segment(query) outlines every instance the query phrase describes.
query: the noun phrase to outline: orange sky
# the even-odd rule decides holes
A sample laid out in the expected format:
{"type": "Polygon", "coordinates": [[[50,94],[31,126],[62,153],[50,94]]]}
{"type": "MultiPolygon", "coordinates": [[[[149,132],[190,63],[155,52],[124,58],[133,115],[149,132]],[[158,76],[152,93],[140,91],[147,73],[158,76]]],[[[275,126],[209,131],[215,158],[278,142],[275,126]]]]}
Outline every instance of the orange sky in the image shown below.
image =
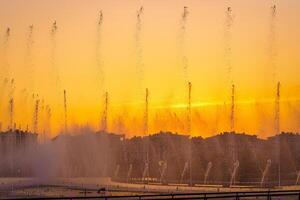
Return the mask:
{"type": "MultiPolygon", "coordinates": [[[[32,93],[37,93],[52,110],[51,125],[52,135],[56,134],[63,124],[63,89],[67,89],[68,113],[68,122],[70,127],[74,125],[91,126],[97,130],[103,108],[103,90],[109,91],[109,110],[108,114],[109,130],[121,132],[130,136],[142,133],[144,110],[144,88],[148,87],[150,92],[149,109],[149,133],[161,130],[168,130],[186,133],[187,82],[192,81],[192,134],[206,137],[221,131],[229,130],[230,102],[230,86],[233,81],[236,86],[236,131],[256,133],[263,137],[273,134],[275,89],[277,80],[282,82],[281,129],[287,131],[299,131],[299,92],[300,87],[298,75],[300,60],[299,55],[300,29],[298,25],[300,4],[297,0],[264,1],[256,0],[247,1],[239,0],[226,1],[212,0],[165,1],[147,0],[142,1],[132,0],[118,1],[114,0],[0,0],[0,40],[1,46],[0,65],[3,70],[6,66],[9,70],[0,72],[2,95],[0,105],[1,112],[0,117],[3,129],[8,126],[9,118],[8,108],[9,86],[2,85],[4,77],[15,78],[14,100],[15,98],[14,121],[25,128],[27,123],[32,130],[34,104],[30,97],[32,93]],[[227,6],[232,7],[233,21],[230,30],[225,27],[227,6]],[[189,13],[187,17],[185,33],[180,29],[182,22],[181,17],[184,5],[188,7],[189,13]],[[141,18],[141,29],[137,34],[137,22],[136,13],[142,4],[145,10],[141,18]],[[103,11],[103,23],[97,37],[98,12],[103,11]],[[54,19],[58,28],[53,42],[50,32],[54,19]],[[277,7],[276,18],[271,23],[271,7],[275,3],[277,7]],[[12,29],[5,51],[5,32],[8,26],[12,29]],[[29,24],[34,24],[32,40],[28,41],[29,24]],[[186,71],[183,66],[183,56],[187,59],[188,66],[186,71]],[[232,72],[228,73],[227,59],[231,61],[232,72]],[[227,47],[231,49],[231,53],[226,52],[227,47]],[[97,58],[101,64],[97,66],[97,58]]],[[[39,128],[40,132],[47,128],[46,115],[41,103],[39,113],[39,128]]]]}

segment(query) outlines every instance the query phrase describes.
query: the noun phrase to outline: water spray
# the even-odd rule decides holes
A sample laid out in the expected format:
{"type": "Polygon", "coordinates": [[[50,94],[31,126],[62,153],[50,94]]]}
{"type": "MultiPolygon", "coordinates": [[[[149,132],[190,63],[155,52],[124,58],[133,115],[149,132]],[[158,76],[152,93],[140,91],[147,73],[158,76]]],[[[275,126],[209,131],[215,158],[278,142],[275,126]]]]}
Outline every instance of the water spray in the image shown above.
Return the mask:
{"type": "Polygon", "coordinates": [[[105,92],[104,103],[104,108],[101,121],[101,131],[106,132],[107,132],[108,124],[108,107],[109,101],[108,92],[105,92]]]}
{"type": "Polygon", "coordinates": [[[235,86],[236,85],[232,84],[231,97],[231,106],[230,121],[230,128],[231,132],[234,132],[235,130],[235,86]]]}
{"type": "Polygon", "coordinates": [[[186,47],[186,29],[188,17],[189,14],[188,7],[184,6],[183,12],[181,17],[180,24],[179,42],[179,48],[181,59],[182,64],[183,68],[184,76],[184,81],[189,80],[189,76],[188,72],[189,64],[185,49],[186,47]]]}
{"type": "Polygon", "coordinates": [[[207,184],[207,180],[209,176],[209,174],[213,165],[212,166],[212,162],[209,162],[207,165],[207,167],[204,178],[204,184],[207,184]]]}
{"type": "Polygon", "coordinates": [[[67,134],[68,132],[68,120],[67,116],[68,118],[67,111],[67,101],[66,90],[64,90],[64,133],[67,134]]]}
{"type": "Polygon", "coordinates": [[[165,176],[165,175],[167,168],[167,162],[165,161],[161,161],[159,162],[160,170],[160,182],[163,183],[165,176]]]}
{"type": "Polygon", "coordinates": [[[279,81],[277,84],[276,91],[275,106],[275,121],[274,119],[275,127],[275,135],[281,134],[280,133],[280,94],[281,84],[279,81]]]}
{"type": "MultiPolygon", "coordinates": [[[[188,135],[191,136],[191,126],[192,122],[191,117],[191,97],[192,87],[192,83],[190,82],[188,82],[188,108],[187,112],[188,110],[187,117],[188,135]]],[[[190,186],[192,186],[192,141],[193,140],[189,139],[189,160],[188,158],[189,166],[189,176],[190,186]]]]}
{"type": "Polygon", "coordinates": [[[239,167],[239,162],[240,161],[236,160],[233,165],[233,170],[231,175],[230,186],[231,186],[235,183],[236,177],[237,172],[239,167]]]}
{"type": "MultiPolygon", "coordinates": [[[[34,26],[30,24],[29,29],[26,44],[25,61],[25,65],[27,70],[28,76],[33,76],[34,68],[33,70],[32,53],[32,48],[34,43],[33,36],[33,30],[34,26]]],[[[29,77],[29,81],[27,87],[32,89],[34,88],[32,88],[34,84],[33,83],[33,77],[29,77]]]]}
{"type": "Polygon", "coordinates": [[[270,21],[269,30],[268,41],[269,45],[267,51],[269,59],[269,64],[273,73],[273,77],[275,81],[277,78],[277,47],[276,49],[277,43],[276,27],[277,17],[277,9],[276,5],[272,5],[274,6],[271,6],[270,15],[270,21]]]}
{"type": "Polygon", "coordinates": [[[38,124],[39,120],[38,122],[39,118],[39,104],[40,100],[38,98],[35,103],[34,116],[33,129],[34,133],[38,133],[38,124]]]}
{"type": "Polygon", "coordinates": [[[180,184],[182,184],[183,180],[184,177],[189,167],[189,162],[185,162],[184,167],[182,173],[181,172],[180,184]]]}
{"type": "Polygon", "coordinates": [[[10,122],[9,127],[9,129],[13,131],[14,131],[14,126],[13,128],[14,124],[14,94],[15,88],[14,79],[11,79],[10,85],[9,100],[9,120],[10,118],[9,124],[10,122]]]}
{"type": "Polygon", "coordinates": [[[131,177],[133,167],[131,163],[129,166],[129,168],[127,174],[127,181],[128,183],[131,177]]]}
{"type": "Polygon", "coordinates": [[[149,164],[146,160],[145,164],[142,176],[142,181],[149,181],[148,177],[149,179],[149,164]]]}
{"type": "Polygon", "coordinates": [[[12,96],[9,101],[9,112],[10,110],[9,114],[9,118],[10,120],[9,125],[10,123],[9,127],[9,130],[14,131],[13,129],[14,119],[14,100],[12,96]]]}
{"type": "MultiPolygon", "coordinates": [[[[51,62],[52,72],[54,75],[54,79],[55,81],[54,86],[56,87],[55,89],[56,91],[60,91],[60,78],[57,65],[57,55],[56,57],[57,49],[57,43],[56,39],[57,33],[58,28],[57,23],[55,20],[52,25],[50,33],[51,33],[51,58],[50,56],[51,62]]],[[[58,96],[60,97],[59,93],[58,96]]]]}
{"type": "Polygon", "coordinates": [[[50,136],[51,134],[51,118],[52,114],[51,113],[51,109],[49,105],[46,105],[46,119],[45,121],[47,129],[47,136],[50,136]]]}
{"type": "Polygon", "coordinates": [[[233,14],[232,13],[232,8],[230,7],[228,7],[226,11],[225,25],[224,34],[224,49],[225,65],[230,82],[232,83],[232,49],[232,29],[234,18],[233,14]]]}
{"type": "Polygon", "coordinates": [[[102,35],[102,31],[103,17],[103,13],[100,9],[98,22],[97,26],[96,39],[96,44],[95,48],[96,52],[95,51],[96,57],[96,62],[97,70],[99,73],[99,81],[100,79],[99,86],[101,87],[100,89],[101,91],[104,87],[105,83],[105,76],[103,66],[103,62],[101,53],[102,35]]]}
{"type": "Polygon", "coordinates": [[[149,139],[151,138],[149,138],[148,121],[149,115],[148,111],[149,103],[149,92],[148,88],[146,88],[145,93],[145,102],[144,125],[143,129],[144,135],[147,139],[146,140],[146,157],[144,170],[143,175],[143,181],[145,178],[146,175],[148,179],[149,177],[149,141],[150,143],[149,139]]]}
{"type": "Polygon", "coordinates": [[[275,135],[277,135],[277,142],[278,148],[277,146],[278,152],[278,181],[279,187],[281,184],[281,149],[280,132],[281,132],[280,127],[280,99],[281,95],[280,93],[281,85],[279,81],[277,84],[276,90],[275,105],[275,114],[274,121],[275,131],[275,135]]]}
{"type": "MultiPolygon", "coordinates": [[[[137,23],[136,21],[135,39],[135,47],[137,59],[136,62],[136,68],[138,79],[138,86],[142,88],[144,76],[144,71],[143,52],[143,44],[141,40],[141,35],[143,26],[142,21],[144,10],[143,6],[141,6],[139,10],[138,9],[136,17],[137,23]]],[[[138,90],[140,90],[139,88],[138,90]]]]}
{"type": "Polygon", "coordinates": [[[118,178],[120,168],[120,164],[119,166],[118,164],[114,172],[114,178],[118,178]]]}
{"type": "Polygon", "coordinates": [[[260,184],[260,185],[262,188],[265,182],[265,180],[271,166],[271,159],[268,159],[267,162],[266,166],[263,172],[262,177],[260,184]]]}
{"type": "Polygon", "coordinates": [[[188,82],[188,100],[187,115],[187,134],[190,135],[191,135],[191,97],[192,87],[192,83],[190,82],[188,82]]]}
{"type": "Polygon", "coordinates": [[[295,185],[298,185],[300,178],[300,171],[297,172],[297,176],[296,180],[295,185]]]}

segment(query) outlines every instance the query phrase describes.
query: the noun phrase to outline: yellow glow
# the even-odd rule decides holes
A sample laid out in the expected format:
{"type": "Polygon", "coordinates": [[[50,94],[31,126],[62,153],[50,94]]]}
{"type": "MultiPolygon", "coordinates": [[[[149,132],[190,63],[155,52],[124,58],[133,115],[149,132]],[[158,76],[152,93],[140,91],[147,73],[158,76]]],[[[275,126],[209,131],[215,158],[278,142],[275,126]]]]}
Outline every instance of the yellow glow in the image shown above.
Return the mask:
{"type": "Polygon", "coordinates": [[[47,129],[45,112],[40,106],[39,131],[50,130],[53,137],[63,128],[63,89],[67,90],[68,122],[70,130],[77,125],[88,126],[98,130],[104,106],[104,91],[109,92],[108,122],[109,131],[122,132],[129,136],[142,135],[145,104],[144,99],[145,87],[149,88],[149,132],[153,133],[162,130],[167,130],[186,133],[187,121],[187,81],[192,82],[192,135],[206,137],[229,129],[230,103],[230,87],[232,80],[236,86],[236,131],[256,133],[263,137],[273,134],[275,90],[277,81],[282,82],[281,101],[281,130],[286,131],[300,131],[299,120],[299,95],[300,37],[300,28],[297,24],[300,17],[300,2],[295,0],[262,1],[258,0],[248,1],[235,0],[229,1],[210,0],[198,1],[193,0],[183,1],[124,0],[119,2],[107,0],[26,0],[0,0],[0,39],[1,47],[0,64],[2,69],[9,63],[8,72],[0,71],[1,91],[0,103],[2,130],[9,125],[9,94],[12,86],[2,84],[4,77],[15,78],[14,100],[15,98],[14,121],[24,129],[28,125],[32,130],[34,107],[34,102],[31,97],[32,93],[39,94],[38,98],[51,107],[51,127],[47,129]],[[228,73],[224,56],[224,37],[225,13],[228,6],[232,7],[234,20],[231,31],[231,53],[232,73],[228,73]],[[139,44],[142,49],[142,69],[137,69],[137,45],[135,39],[137,19],[135,14],[142,4],[144,8],[139,44]],[[186,27],[184,50],[180,46],[180,23],[184,5],[188,7],[189,11],[186,27]],[[274,41],[270,40],[270,7],[275,3],[278,9],[274,29],[274,41]],[[7,26],[12,29],[5,55],[3,43],[7,26]],[[33,43],[28,52],[28,26],[34,24],[32,39],[33,43]],[[98,38],[97,33],[98,12],[103,11],[103,23],[98,38]],[[50,33],[51,25],[55,19],[58,27],[54,43],[50,33]],[[188,69],[184,70],[182,62],[183,51],[188,61],[188,69]],[[270,55],[270,45],[276,55],[270,55]],[[97,59],[101,61],[101,65],[97,65],[97,59]],[[55,54],[51,57],[53,50],[55,54]]]}

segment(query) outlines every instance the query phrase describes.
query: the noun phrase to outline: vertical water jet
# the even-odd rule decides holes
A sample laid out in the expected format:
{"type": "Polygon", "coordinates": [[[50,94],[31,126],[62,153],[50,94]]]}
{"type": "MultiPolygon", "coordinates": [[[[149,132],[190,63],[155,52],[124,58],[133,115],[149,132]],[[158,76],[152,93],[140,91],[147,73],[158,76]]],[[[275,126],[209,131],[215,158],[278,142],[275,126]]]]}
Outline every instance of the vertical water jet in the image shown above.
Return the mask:
{"type": "Polygon", "coordinates": [[[271,166],[271,159],[269,159],[268,158],[267,163],[263,172],[260,184],[260,185],[262,188],[265,182],[265,180],[271,166]]]}
{"type": "Polygon", "coordinates": [[[99,82],[100,91],[104,90],[105,86],[105,77],[102,55],[101,47],[102,43],[102,30],[103,18],[103,14],[102,10],[100,10],[99,15],[98,24],[97,22],[96,39],[95,53],[96,55],[96,65],[98,74],[99,82]]]}
{"type": "Polygon", "coordinates": [[[144,75],[144,71],[143,52],[143,44],[141,38],[142,31],[143,25],[143,17],[144,9],[142,5],[138,11],[137,10],[136,19],[135,36],[135,42],[136,60],[136,66],[137,78],[138,92],[140,92],[141,88],[143,88],[144,75]]]}
{"type": "Polygon", "coordinates": [[[12,96],[9,101],[9,120],[10,118],[9,123],[9,128],[8,128],[9,130],[14,131],[13,129],[14,119],[14,100],[12,96]]]}
{"type": "Polygon", "coordinates": [[[281,183],[281,142],[280,132],[281,134],[280,125],[280,101],[281,93],[280,95],[281,83],[279,82],[278,81],[276,89],[275,106],[274,126],[275,130],[275,134],[277,137],[277,147],[278,165],[278,184],[280,187],[281,183]]]}
{"type": "Polygon", "coordinates": [[[8,61],[7,55],[8,53],[9,43],[11,35],[11,29],[8,27],[5,32],[4,40],[2,50],[3,51],[2,54],[1,64],[2,66],[0,77],[1,79],[5,79],[5,77],[8,77],[9,79],[10,73],[9,74],[10,69],[10,65],[8,61]]]}
{"type": "Polygon", "coordinates": [[[51,134],[51,109],[49,105],[46,105],[46,117],[45,122],[46,134],[48,138],[51,134]]]}
{"type": "Polygon", "coordinates": [[[183,170],[181,174],[180,183],[181,185],[183,183],[183,179],[189,167],[189,162],[185,162],[183,170]]]}
{"type": "Polygon", "coordinates": [[[273,5],[272,7],[271,5],[270,18],[269,32],[268,39],[268,45],[269,45],[267,50],[269,62],[270,67],[273,73],[273,79],[276,81],[278,77],[277,76],[277,37],[276,33],[277,15],[277,9],[276,5],[273,5]]]}
{"type": "Polygon", "coordinates": [[[25,87],[34,91],[34,74],[33,57],[32,50],[34,42],[33,37],[33,32],[34,26],[32,25],[29,26],[28,35],[26,41],[25,59],[25,72],[28,77],[26,80],[27,81],[25,87]]]}
{"type": "Polygon", "coordinates": [[[280,95],[281,83],[279,82],[278,81],[276,89],[275,106],[275,112],[274,121],[275,135],[281,134],[280,133],[280,95]]]}
{"type": "Polygon", "coordinates": [[[11,79],[10,85],[9,100],[9,127],[10,130],[14,131],[14,94],[15,88],[14,79],[11,79]]]}
{"type": "Polygon", "coordinates": [[[209,175],[210,172],[212,167],[212,162],[210,162],[207,164],[207,168],[204,176],[204,184],[207,184],[207,182],[209,175]]]}
{"type": "Polygon", "coordinates": [[[163,183],[164,182],[165,174],[167,169],[167,165],[168,166],[166,161],[161,161],[159,162],[160,170],[160,180],[159,178],[160,183],[163,183]]]}
{"type": "Polygon", "coordinates": [[[104,101],[104,107],[102,115],[101,122],[100,130],[104,132],[107,132],[108,124],[108,107],[109,101],[108,92],[105,92],[104,101]]]}
{"type": "Polygon", "coordinates": [[[233,170],[231,174],[230,185],[230,186],[234,185],[236,179],[236,175],[239,167],[239,162],[240,161],[236,160],[233,165],[233,170]]]}
{"type": "Polygon", "coordinates": [[[189,65],[188,58],[186,54],[186,32],[188,16],[189,14],[188,7],[184,6],[182,16],[181,14],[180,24],[179,41],[179,54],[181,58],[181,61],[180,61],[183,68],[184,80],[185,81],[189,80],[189,75],[188,71],[189,69],[189,65]]]}
{"type": "Polygon", "coordinates": [[[39,117],[39,104],[40,100],[38,98],[35,102],[34,115],[33,127],[33,131],[34,133],[38,133],[38,129],[39,117]]]}
{"type": "Polygon", "coordinates": [[[231,105],[230,120],[230,131],[233,132],[235,131],[235,86],[236,85],[232,84],[231,97],[231,105]]]}
{"type": "Polygon", "coordinates": [[[127,181],[128,183],[131,177],[133,167],[131,163],[129,166],[129,168],[127,174],[127,181]]]}
{"type": "Polygon", "coordinates": [[[145,103],[144,120],[143,133],[146,138],[145,151],[146,155],[145,156],[145,164],[143,174],[143,179],[144,181],[147,176],[147,180],[149,180],[149,141],[150,143],[149,138],[148,121],[149,115],[148,111],[149,107],[149,92],[148,88],[146,88],[145,93],[145,103]]]}
{"type": "Polygon", "coordinates": [[[67,101],[66,90],[64,90],[64,133],[67,134],[68,132],[68,121],[67,116],[68,118],[67,111],[67,101]]]}
{"type": "Polygon", "coordinates": [[[232,12],[232,8],[230,7],[228,7],[226,11],[225,21],[224,30],[224,52],[225,66],[227,71],[228,79],[230,82],[231,83],[233,82],[232,71],[232,30],[234,19],[232,12]]]}

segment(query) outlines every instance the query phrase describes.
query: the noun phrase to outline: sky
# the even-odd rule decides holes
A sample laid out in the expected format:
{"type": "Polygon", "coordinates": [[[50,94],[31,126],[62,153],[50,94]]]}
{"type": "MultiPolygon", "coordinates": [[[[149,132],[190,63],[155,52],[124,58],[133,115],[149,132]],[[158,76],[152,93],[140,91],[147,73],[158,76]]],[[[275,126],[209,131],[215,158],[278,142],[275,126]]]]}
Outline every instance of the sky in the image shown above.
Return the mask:
{"type": "Polygon", "coordinates": [[[19,128],[33,130],[36,122],[39,132],[54,136],[64,129],[64,108],[63,89],[67,92],[67,121],[70,133],[75,128],[87,126],[95,130],[99,130],[104,113],[105,92],[108,92],[107,126],[109,131],[125,134],[128,136],[143,135],[145,114],[145,88],[149,89],[148,129],[150,134],[164,129],[184,134],[189,134],[187,128],[188,82],[192,82],[191,103],[191,135],[196,136],[208,137],[230,129],[231,97],[231,84],[235,84],[235,131],[256,134],[263,137],[274,135],[274,127],[276,84],[281,81],[280,112],[280,130],[286,131],[300,132],[299,121],[299,94],[300,84],[298,76],[300,61],[298,54],[300,50],[300,29],[298,25],[300,4],[299,0],[253,0],[249,1],[239,0],[222,1],[218,0],[142,0],[15,0],[0,0],[0,33],[1,53],[0,57],[1,73],[0,120],[4,131],[10,124],[10,118],[19,128]],[[103,22],[99,25],[99,11],[103,12],[103,22]],[[52,25],[55,20],[57,28],[55,33],[51,32],[52,25]],[[10,98],[14,99],[13,111],[10,113],[10,98]],[[6,42],[6,28],[10,27],[10,35],[6,42]],[[142,5],[143,11],[138,20],[137,13],[142,5]],[[276,5],[276,13],[272,16],[272,5],[276,5]],[[228,7],[231,7],[229,23],[227,13],[228,7]],[[184,5],[188,12],[183,20],[184,5]],[[14,83],[5,82],[5,77],[9,80],[14,79],[14,83]],[[47,111],[46,106],[51,108],[51,117],[47,111]],[[30,35],[29,25],[34,25],[30,35]],[[39,105],[35,106],[38,99],[39,105]]]}

